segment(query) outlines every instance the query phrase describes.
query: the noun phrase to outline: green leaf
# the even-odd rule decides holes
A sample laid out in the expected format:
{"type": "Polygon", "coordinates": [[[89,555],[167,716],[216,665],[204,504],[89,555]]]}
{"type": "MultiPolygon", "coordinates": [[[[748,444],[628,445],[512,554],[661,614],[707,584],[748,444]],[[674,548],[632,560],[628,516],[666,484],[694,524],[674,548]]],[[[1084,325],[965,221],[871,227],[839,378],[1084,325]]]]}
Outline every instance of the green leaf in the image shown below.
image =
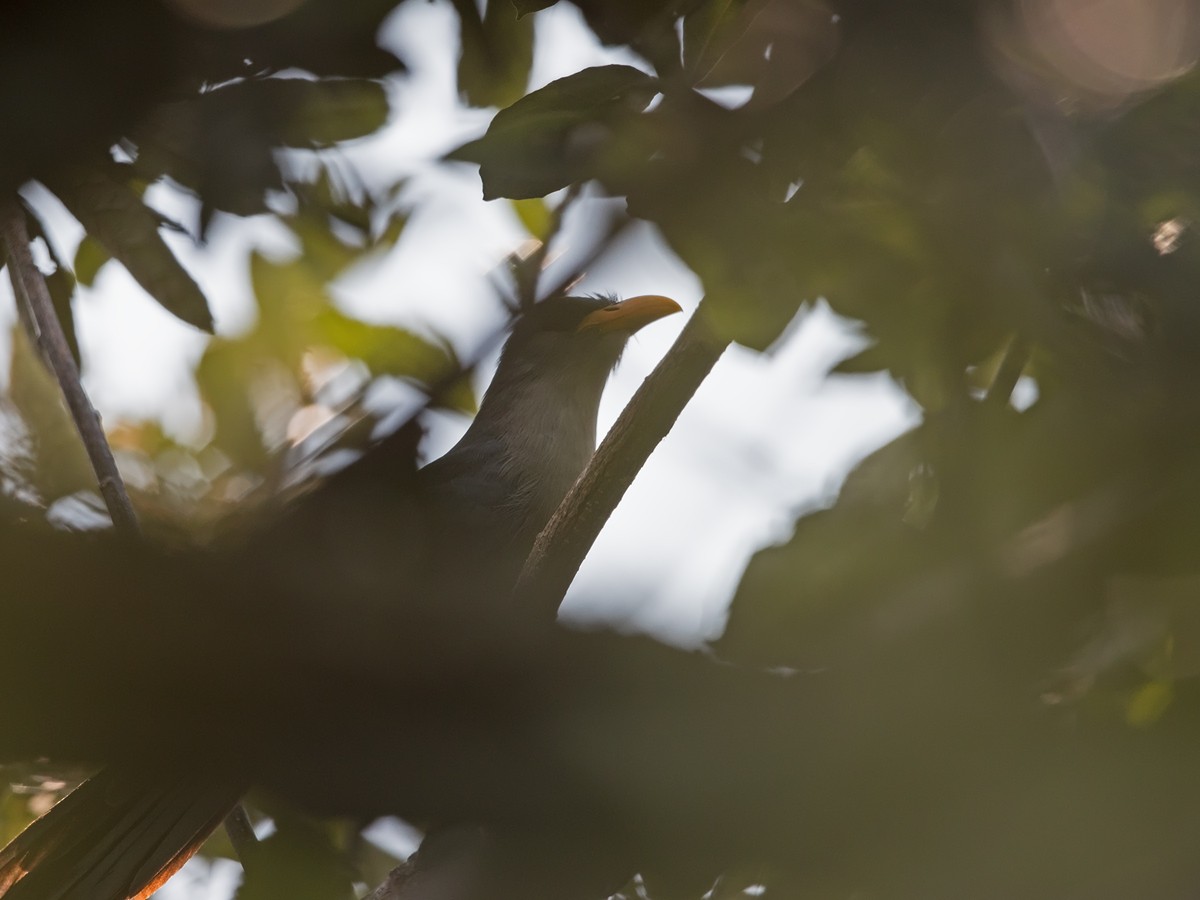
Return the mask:
{"type": "Polygon", "coordinates": [[[331,231],[325,218],[314,211],[303,211],[299,215],[289,218],[286,223],[301,241],[303,263],[313,269],[320,279],[327,282],[336,278],[362,257],[364,248],[347,244],[331,231]]]}
{"type": "Polygon", "coordinates": [[[326,79],[314,81],[272,79],[274,85],[287,86],[280,92],[280,101],[294,103],[291,122],[280,134],[281,142],[288,146],[317,148],[369,136],[386,124],[390,110],[385,88],[382,82],[363,79],[326,79]]]}
{"type": "Polygon", "coordinates": [[[478,410],[478,402],[469,376],[465,375],[452,379],[448,384],[442,385],[431,397],[432,405],[470,415],[475,414],[478,410]]]}
{"type": "Polygon", "coordinates": [[[414,333],[397,327],[372,324],[349,317],[332,307],[321,312],[314,322],[314,342],[327,344],[349,357],[362,360],[375,375],[386,375],[412,379],[423,385],[431,385],[450,375],[457,367],[457,363],[445,349],[414,333]]]}
{"type": "Polygon", "coordinates": [[[461,22],[461,51],[458,67],[458,85],[460,93],[469,105],[477,107],[507,106],[517,101],[524,95],[533,58],[533,19],[521,18],[504,0],[491,0],[482,19],[473,0],[460,0],[456,4],[461,22]]]}
{"type": "Polygon", "coordinates": [[[216,339],[210,343],[197,367],[195,375],[203,400],[212,414],[213,426],[213,443],[238,465],[251,470],[258,470],[270,457],[261,432],[250,392],[257,371],[264,367],[256,353],[242,343],[216,339]]]}
{"type": "Polygon", "coordinates": [[[1156,723],[1171,705],[1174,695],[1173,683],[1168,680],[1159,680],[1155,679],[1145,683],[1128,698],[1124,710],[1126,722],[1133,727],[1146,728],[1156,723]]]}
{"type": "Polygon", "coordinates": [[[304,820],[286,819],[280,822],[276,832],[253,847],[244,860],[245,878],[236,895],[237,900],[273,900],[284,897],[294,900],[353,900],[352,872],[342,853],[335,848],[327,835],[314,825],[304,820]]]}
{"type": "Polygon", "coordinates": [[[54,191],[91,236],[101,244],[160,305],[184,322],[211,334],[213,322],[205,297],[196,283],[176,258],[159,233],[159,217],[146,207],[139,196],[120,175],[122,169],[109,167],[71,170],[50,181],[47,186],[54,191]]]}
{"type": "Polygon", "coordinates": [[[553,219],[552,215],[542,198],[528,198],[511,201],[511,206],[521,222],[530,235],[542,241],[546,238],[553,219]]]}
{"type": "Polygon", "coordinates": [[[78,282],[86,287],[91,287],[100,270],[112,257],[100,242],[90,235],[86,235],[78,246],[75,256],[73,268],[78,282]]]}
{"type": "Polygon", "coordinates": [[[96,486],[95,476],[56,380],[43,363],[40,354],[24,329],[18,325],[12,329],[8,395],[28,430],[32,462],[24,473],[43,501],[48,503],[81,490],[94,490],[96,486]]]}
{"type": "Polygon", "coordinates": [[[448,159],[480,163],[484,199],[542,197],[556,189],[597,176],[599,162],[620,119],[644,110],[657,91],[657,80],[634,67],[618,65],[589,68],[553,82],[496,114],[484,136],[453,151],[448,159]]]}

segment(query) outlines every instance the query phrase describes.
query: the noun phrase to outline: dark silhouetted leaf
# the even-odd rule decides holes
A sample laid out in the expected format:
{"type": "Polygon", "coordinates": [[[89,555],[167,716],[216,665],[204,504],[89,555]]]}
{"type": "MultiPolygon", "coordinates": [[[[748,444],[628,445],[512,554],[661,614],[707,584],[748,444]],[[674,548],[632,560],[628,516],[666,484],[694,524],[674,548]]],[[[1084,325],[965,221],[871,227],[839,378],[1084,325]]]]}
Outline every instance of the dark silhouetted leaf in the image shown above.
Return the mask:
{"type": "Polygon", "coordinates": [[[183,101],[160,105],[131,135],[137,153],[132,168],[146,182],[167,175],[199,194],[208,206],[246,216],[264,211],[265,192],[284,188],[274,150],[281,146],[314,149],[372,134],[386,122],[389,109],[385,90],[381,82],[359,79],[257,78],[234,82],[183,101]]]}
{"type": "Polygon", "coordinates": [[[557,189],[596,176],[598,163],[620,119],[644,110],[658,88],[656,79],[630,66],[612,65],[590,68],[555,81],[496,114],[484,137],[456,149],[448,158],[480,163],[485,199],[541,197],[557,189]]]}
{"type": "Polygon", "coordinates": [[[510,0],[518,15],[523,17],[530,14],[550,7],[556,4],[559,0],[510,0]]]}
{"type": "Polygon", "coordinates": [[[295,900],[353,900],[355,894],[352,885],[353,872],[341,853],[332,845],[328,837],[314,824],[289,818],[281,822],[276,832],[252,848],[252,853],[244,860],[246,876],[236,895],[237,900],[274,900],[285,897],[295,900]]]}
{"type": "Polygon", "coordinates": [[[159,233],[160,218],[144,205],[141,198],[120,178],[121,169],[76,169],[51,181],[49,185],[93,237],[102,244],[105,250],[121,263],[154,300],[182,321],[208,332],[212,332],[213,322],[205,297],[193,279],[178,261],[159,233]]]}
{"type": "Polygon", "coordinates": [[[769,105],[786,97],[828,59],[836,45],[836,26],[826,8],[820,4],[795,3],[790,0],[709,0],[684,20],[685,62],[696,86],[746,85],[754,88],[752,102],[757,106],[769,105]]]}
{"type": "Polygon", "coordinates": [[[460,0],[455,5],[461,19],[461,53],[458,66],[458,85],[460,93],[469,104],[476,107],[507,107],[524,95],[533,58],[533,19],[523,18],[504,0],[489,2],[482,19],[474,0],[460,0]]]}
{"type": "Polygon", "coordinates": [[[272,85],[286,85],[285,91],[292,92],[292,97],[278,96],[278,101],[286,104],[290,99],[295,116],[280,134],[284,145],[300,147],[320,147],[369,136],[386,124],[390,110],[383,82],[358,79],[307,81],[289,79],[272,81],[272,85]]]}

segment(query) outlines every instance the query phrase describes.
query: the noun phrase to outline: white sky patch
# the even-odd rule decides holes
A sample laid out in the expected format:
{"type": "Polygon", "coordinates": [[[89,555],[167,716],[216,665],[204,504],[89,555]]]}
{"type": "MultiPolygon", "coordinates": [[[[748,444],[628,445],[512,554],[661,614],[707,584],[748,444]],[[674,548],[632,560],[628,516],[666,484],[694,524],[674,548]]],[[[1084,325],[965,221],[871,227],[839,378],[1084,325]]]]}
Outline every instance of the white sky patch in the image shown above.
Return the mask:
{"type": "Polygon", "coordinates": [[[582,567],[564,605],[564,617],[575,622],[610,622],[651,632],[667,640],[688,645],[718,635],[726,608],[750,554],[763,546],[787,538],[797,510],[830,502],[850,468],[859,460],[918,421],[917,408],[886,375],[823,378],[828,368],[863,345],[862,338],[823,304],[818,304],[771,356],[731,346],[632,485],[582,567]]]}

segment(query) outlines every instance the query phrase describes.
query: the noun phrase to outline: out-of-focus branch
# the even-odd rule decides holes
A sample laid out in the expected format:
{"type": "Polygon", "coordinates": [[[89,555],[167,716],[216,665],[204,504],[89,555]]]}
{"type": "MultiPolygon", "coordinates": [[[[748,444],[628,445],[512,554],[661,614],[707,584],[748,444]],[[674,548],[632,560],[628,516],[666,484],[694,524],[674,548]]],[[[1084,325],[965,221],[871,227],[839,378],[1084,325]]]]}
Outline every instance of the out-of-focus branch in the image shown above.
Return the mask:
{"type": "MultiPolygon", "coordinates": [[[[513,270],[513,274],[517,290],[518,308],[523,311],[529,309],[539,298],[539,286],[542,274],[547,264],[551,245],[560,232],[566,213],[579,197],[581,190],[580,185],[576,184],[568,188],[562,200],[552,212],[549,225],[543,240],[539,242],[536,248],[526,259],[518,261],[513,270]]],[[[602,242],[599,247],[607,246],[602,242]]]]}
{"type": "Polygon", "coordinates": [[[98,481],[100,491],[115,527],[121,532],[136,536],[141,532],[138,520],[100,423],[99,417],[82,386],[79,373],[61,325],[54,310],[52,300],[44,277],[33,261],[24,213],[17,201],[10,199],[0,204],[0,226],[7,255],[10,278],[17,301],[25,308],[36,330],[35,338],[60,387],[98,481]]]}
{"type": "Polygon", "coordinates": [[[985,403],[994,406],[1004,407],[1009,403],[1012,392],[1031,356],[1032,348],[1028,340],[1019,334],[1014,335],[1006,349],[995,376],[985,396],[985,403]]]}
{"type": "Polygon", "coordinates": [[[597,450],[590,463],[538,537],[523,569],[515,591],[531,609],[556,611],[575,574],[607,520],[649,455],[675,423],[679,414],[730,343],[714,334],[708,323],[703,301],[666,356],[641,386],[597,450]]]}

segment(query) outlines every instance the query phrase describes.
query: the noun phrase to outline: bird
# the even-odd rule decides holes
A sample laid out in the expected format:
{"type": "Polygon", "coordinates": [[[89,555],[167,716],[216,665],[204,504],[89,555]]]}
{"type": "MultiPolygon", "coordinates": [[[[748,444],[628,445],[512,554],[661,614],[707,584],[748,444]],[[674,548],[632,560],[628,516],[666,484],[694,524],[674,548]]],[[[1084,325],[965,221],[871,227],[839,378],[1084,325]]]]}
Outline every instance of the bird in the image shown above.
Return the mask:
{"type": "MultiPolygon", "coordinates": [[[[396,488],[402,508],[413,513],[420,526],[402,529],[400,539],[338,545],[357,506],[381,492],[381,454],[371,452],[333,477],[302,504],[296,520],[265,534],[260,541],[290,542],[294,550],[278,557],[348,578],[362,575],[345,571],[351,565],[395,578],[397,558],[404,557],[405,572],[421,571],[418,583],[428,602],[468,603],[508,596],[534,540],[585,467],[595,449],[598,411],[603,389],[632,335],[646,325],[682,309],[674,300],[661,295],[639,295],[622,301],[610,296],[556,296],[532,305],[518,318],[502,350],[496,372],[465,435],[447,453],[419,470],[409,483],[396,488]]],[[[113,763],[82,784],[0,850],[0,898],[7,900],[145,900],[195,854],[249,786],[219,767],[210,772],[181,772],[143,760],[113,763]]],[[[263,546],[251,540],[247,555],[263,546]]]]}

